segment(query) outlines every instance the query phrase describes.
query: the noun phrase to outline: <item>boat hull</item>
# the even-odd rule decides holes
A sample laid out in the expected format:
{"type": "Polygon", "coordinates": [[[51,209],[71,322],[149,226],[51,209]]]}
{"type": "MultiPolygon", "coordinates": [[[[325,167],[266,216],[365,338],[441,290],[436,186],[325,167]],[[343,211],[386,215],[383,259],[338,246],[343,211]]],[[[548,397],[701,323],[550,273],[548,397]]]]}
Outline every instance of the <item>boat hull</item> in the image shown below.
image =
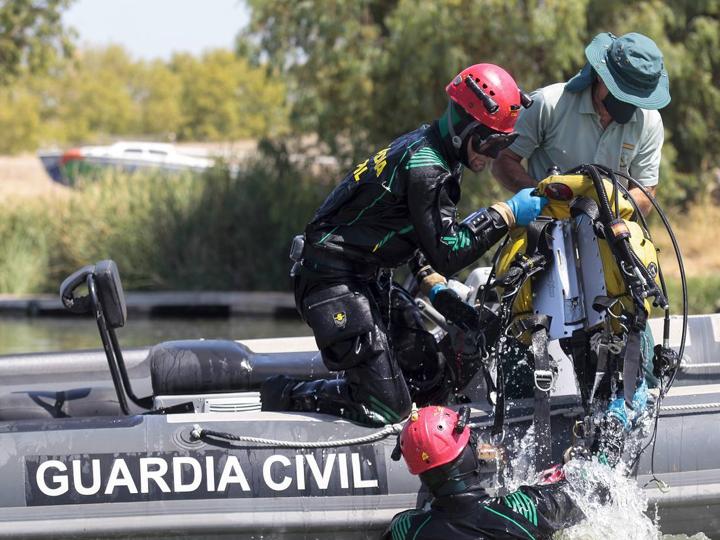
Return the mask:
{"type": "MultiPolygon", "coordinates": [[[[375,538],[395,513],[414,506],[426,496],[402,464],[391,460],[394,436],[359,445],[344,445],[319,451],[192,439],[191,432],[196,426],[217,431],[289,441],[335,441],[373,434],[376,430],[320,414],[276,413],[245,410],[235,397],[229,409],[222,395],[194,396],[170,395],[157,398],[164,406],[192,400],[197,412],[190,414],[120,416],[102,351],[0,357],[0,482],[0,536],[38,538],[77,537],[194,537],[375,538]]],[[[649,497],[653,514],[656,502],[664,534],[702,532],[711,537],[720,535],[720,373],[720,316],[691,317],[689,348],[678,380],[663,404],[653,456],[650,448],[644,453],[634,473],[649,497]],[[654,476],[671,486],[664,494],[650,480],[654,476]]],[[[257,383],[278,367],[314,378],[327,376],[310,338],[241,342],[251,354],[238,359],[248,369],[243,384],[248,402],[257,401],[257,383]]],[[[553,398],[553,459],[560,461],[562,450],[571,443],[572,423],[580,413],[566,358],[554,346],[550,351],[560,362],[560,376],[553,398]]],[[[149,350],[138,349],[125,354],[134,388],[140,396],[151,394],[149,350]]],[[[505,442],[512,447],[528,431],[532,417],[532,401],[515,400],[508,416],[509,427],[505,442]]],[[[489,408],[478,399],[473,405],[473,420],[490,426],[489,408]]],[[[677,346],[678,335],[671,335],[671,346],[677,346]]],[[[488,485],[492,484],[492,471],[486,471],[488,485]]]]}

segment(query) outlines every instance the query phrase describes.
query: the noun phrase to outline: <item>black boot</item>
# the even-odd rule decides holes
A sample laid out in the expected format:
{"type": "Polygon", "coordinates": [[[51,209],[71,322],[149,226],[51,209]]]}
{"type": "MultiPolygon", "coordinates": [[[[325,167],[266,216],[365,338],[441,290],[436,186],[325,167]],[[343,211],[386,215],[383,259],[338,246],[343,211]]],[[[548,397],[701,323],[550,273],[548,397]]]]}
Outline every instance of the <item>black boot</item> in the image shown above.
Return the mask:
{"type": "Polygon", "coordinates": [[[261,410],[270,411],[320,412],[339,416],[343,416],[343,407],[348,406],[353,407],[354,405],[347,391],[345,381],[340,379],[307,381],[296,379],[282,375],[276,375],[269,378],[263,383],[260,391],[261,403],[261,410]]]}
{"type": "Polygon", "coordinates": [[[275,375],[265,380],[260,388],[261,410],[266,411],[287,411],[291,409],[291,393],[292,389],[299,381],[283,375],[275,375]]]}

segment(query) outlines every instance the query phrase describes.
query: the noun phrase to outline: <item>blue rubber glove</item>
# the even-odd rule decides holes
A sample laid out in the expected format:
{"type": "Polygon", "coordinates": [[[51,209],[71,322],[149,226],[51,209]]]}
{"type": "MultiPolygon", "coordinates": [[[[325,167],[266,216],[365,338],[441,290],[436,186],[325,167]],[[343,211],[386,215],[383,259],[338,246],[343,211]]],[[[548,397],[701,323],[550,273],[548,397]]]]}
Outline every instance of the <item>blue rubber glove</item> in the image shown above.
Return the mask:
{"type": "Polygon", "coordinates": [[[517,226],[526,226],[532,221],[536,219],[540,214],[549,201],[546,197],[540,196],[533,196],[531,194],[535,188],[526,188],[516,193],[511,199],[505,202],[512,211],[515,217],[517,226]]]}
{"type": "Polygon", "coordinates": [[[616,418],[623,426],[626,430],[630,430],[630,423],[625,405],[624,398],[616,398],[610,402],[607,411],[607,415],[616,418]]]}
{"type": "Polygon", "coordinates": [[[636,390],[633,397],[632,401],[633,411],[633,421],[637,419],[647,409],[649,396],[648,386],[645,380],[643,380],[636,390]]]}

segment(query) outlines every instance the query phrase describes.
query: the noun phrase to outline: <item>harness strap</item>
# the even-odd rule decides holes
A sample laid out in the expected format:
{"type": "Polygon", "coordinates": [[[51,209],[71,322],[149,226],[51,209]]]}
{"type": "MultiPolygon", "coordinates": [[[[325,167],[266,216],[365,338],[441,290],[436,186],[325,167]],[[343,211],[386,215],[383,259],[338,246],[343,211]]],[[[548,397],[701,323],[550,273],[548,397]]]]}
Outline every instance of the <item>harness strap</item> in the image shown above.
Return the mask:
{"type": "Polygon", "coordinates": [[[644,330],[647,318],[647,315],[644,309],[637,308],[636,322],[627,334],[626,344],[623,365],[623,390],[625,403],[628,407],[632,407],[632,402],[641,368],[641,338],[640,333],[644,330]]]}
{"type": "MultiPolygon", "coordinates": [[[[548,246],[544,239],[544,234],[548,226],[553,222],[552,218],[545,216],[540,216],[527,226],[527,237],[528,241],[525,256],[515,261],[505,275],[497,279],[497,283],[505,287],[512,285],[516,286],[515,295],[504,299],[505,307],[509,315],[511,307],[522,284],[528,277],[544,267],[546,260],[542,252],[548,246]]],[[[549,361],[547,361],[547,330],[551,319],[545,315],[538,315],[528,319],[517,319],[510,327],[511,332],[517,339],[525,330],[532,330],[534,326],[539,325],[544,328],[545,340],[544,348],[545,352],[545,368],[536,368],[534,376],[537,390],[538,373],[542,380],[549,372],[549,361]]],[[[495,417],[491,433],[496,436],[503,432],[505,410],[503,364],[505,355],[497,354],[495,417]]],[[[547,436],[549,439],[549,402],[547,406],[547,436]]],[[[538,431],[536,427],[536,438],[538,431]]]]}
{"type": "Polygon", "coordinates": [[[553,374],[550,369],[550,364],[548,352],[548,339],[547,330],[549,326],[549,318],[545,315],[539,315],[533,318],[535,323],[533,330],[531,344],[535,368],[534,374],[535,392],[534,424],[536,448],[536,471],[546,470],[552,464],[552,446],[550,408],[550,393],[553,381],[553,374]]]}
{"type": "Polygon", "coordinates": [[[544,234],[548,226],[554,222],[553,218],[546,216],[539,216],[526,227],[527,237],[527,246],[525,254],[528,258],[534,255],[539,251],[547,246],[547,244],[544,240],[544,234]]]}
{"type": "Polygon", "coordinates": [[[592,198],[581,196],[579,196],[572,200],[569,206],[571,216],[574,218],[582,214],[588,216],[593,223],[597,222],[600,218],[600,212],[597,204],[592,198]]]}

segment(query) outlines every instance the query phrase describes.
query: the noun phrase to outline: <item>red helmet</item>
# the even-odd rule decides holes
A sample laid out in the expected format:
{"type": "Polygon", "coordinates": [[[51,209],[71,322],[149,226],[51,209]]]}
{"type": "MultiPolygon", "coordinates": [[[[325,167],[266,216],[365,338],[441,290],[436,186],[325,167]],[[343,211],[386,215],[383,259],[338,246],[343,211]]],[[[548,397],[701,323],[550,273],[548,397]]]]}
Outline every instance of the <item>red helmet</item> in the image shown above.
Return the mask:
{"type": "Polygon", "coordinates": [[[506,133],[512,133],[521,106],[529,107],[532,102],[528,96],[521,91],[512,77],[502,68],[493,64],[475,64],[463,70],[446,86],[446,92],[451,99],[478,122],[497,132],[506,133]]]}
{"type": "Polygon", "coordinates": [[[458,414],[452,410],[441,406],[424,407],[413,413],[405,425],[399,439],[400,449],[405,460],[410,473],[417,475],[439,466],[449,463],[459,456],[467,444],[470,438],[470,429],[466,426],[459,432],[455,431],[458,423],[458,414]]]}

